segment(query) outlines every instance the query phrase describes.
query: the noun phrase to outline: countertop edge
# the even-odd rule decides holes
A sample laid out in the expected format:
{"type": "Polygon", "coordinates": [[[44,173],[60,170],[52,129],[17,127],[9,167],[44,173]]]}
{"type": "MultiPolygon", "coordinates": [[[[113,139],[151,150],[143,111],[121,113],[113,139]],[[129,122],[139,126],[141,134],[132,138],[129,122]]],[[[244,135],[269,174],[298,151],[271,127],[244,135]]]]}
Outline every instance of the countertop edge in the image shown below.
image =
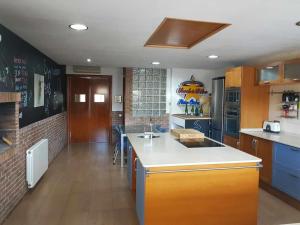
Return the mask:
{"type": "Polygon", "coordinates": [[[194,163],[176,164],[170,164],[150,165],[146,165],[142,163],[143,167],[148,168],[152,168],[167,167],[171,167],[188,166],[195,166],[212,165],[216,165],[221,164],[219,165],[230,164],[238,164],[255,163],[261,163],[262,161],[261,159],[257,159],[257,160],[240,161],[232,161],[220,162],[200,163],[194,163]]]}

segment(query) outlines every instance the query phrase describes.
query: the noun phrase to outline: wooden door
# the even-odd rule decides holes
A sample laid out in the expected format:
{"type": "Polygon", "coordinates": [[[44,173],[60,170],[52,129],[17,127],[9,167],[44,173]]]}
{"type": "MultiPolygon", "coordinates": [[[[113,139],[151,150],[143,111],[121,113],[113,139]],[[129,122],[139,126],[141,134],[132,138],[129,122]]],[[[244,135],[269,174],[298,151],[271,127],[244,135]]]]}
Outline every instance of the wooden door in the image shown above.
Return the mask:
{"type": "Polygon", "coordinates": [[[71,143],[82,142],[111,142],[111,76],[82,76],[76,75],[68,77],[68,118],[69,140],[71,143]]]}

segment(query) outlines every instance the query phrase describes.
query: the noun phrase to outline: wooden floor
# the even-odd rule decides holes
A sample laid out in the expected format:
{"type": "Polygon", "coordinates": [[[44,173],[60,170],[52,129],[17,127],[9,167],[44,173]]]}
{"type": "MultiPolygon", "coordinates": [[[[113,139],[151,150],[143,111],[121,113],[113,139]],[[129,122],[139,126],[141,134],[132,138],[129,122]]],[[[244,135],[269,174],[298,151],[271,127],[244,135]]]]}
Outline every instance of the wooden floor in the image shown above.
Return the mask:
{"type": "MultiPolygon", "coordinates": [[[[54,160],[46,174],[34,190],[28,193],[3,224],[6,225],[108,225],[138,225],[134,207],[135,207],[133,198],[128,190],[126,169],[121,169],[118,165],[113,167],[112,162],[111,148],[105,144],[75,144],[66,149],[54,160]]],[[[300,222],[300,212],[261,190],[260,195],[260,206],[259,225],[268,225],[287,224],[300,222]]]]}

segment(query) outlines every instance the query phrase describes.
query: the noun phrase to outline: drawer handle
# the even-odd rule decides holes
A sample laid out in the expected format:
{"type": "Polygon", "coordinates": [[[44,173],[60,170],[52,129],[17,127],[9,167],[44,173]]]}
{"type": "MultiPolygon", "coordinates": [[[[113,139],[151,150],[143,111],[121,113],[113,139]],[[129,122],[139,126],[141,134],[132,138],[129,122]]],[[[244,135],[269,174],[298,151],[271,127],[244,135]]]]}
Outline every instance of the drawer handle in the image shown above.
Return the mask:
{"type": "Polygon", "coordinates": [[[293,174],[289,173],[290,176],[296,178],[297,178],[299,177],[293,174]]]}
{"type": "Polygon", "coordinates": [[[299,149],[295,148],[289,148],[290,150],[295,151],[299,151],[299,149]]]}

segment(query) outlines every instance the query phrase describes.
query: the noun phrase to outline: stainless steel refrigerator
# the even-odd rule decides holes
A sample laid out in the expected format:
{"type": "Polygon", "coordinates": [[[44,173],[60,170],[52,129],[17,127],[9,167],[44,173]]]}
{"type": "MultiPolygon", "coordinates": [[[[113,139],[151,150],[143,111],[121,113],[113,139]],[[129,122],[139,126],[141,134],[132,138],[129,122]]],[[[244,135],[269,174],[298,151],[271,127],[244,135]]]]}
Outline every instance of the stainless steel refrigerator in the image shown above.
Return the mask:
{"type": "Polygon", "coordinates": [[[212,88],[211,109],[211,119],[212,117],[211,124],[211,138],[217,141],[222,142],[223,142],[224,119],[224,91],[225,77],[219,77],[217,78],[213,78],[212,81],[212,88]]]}

